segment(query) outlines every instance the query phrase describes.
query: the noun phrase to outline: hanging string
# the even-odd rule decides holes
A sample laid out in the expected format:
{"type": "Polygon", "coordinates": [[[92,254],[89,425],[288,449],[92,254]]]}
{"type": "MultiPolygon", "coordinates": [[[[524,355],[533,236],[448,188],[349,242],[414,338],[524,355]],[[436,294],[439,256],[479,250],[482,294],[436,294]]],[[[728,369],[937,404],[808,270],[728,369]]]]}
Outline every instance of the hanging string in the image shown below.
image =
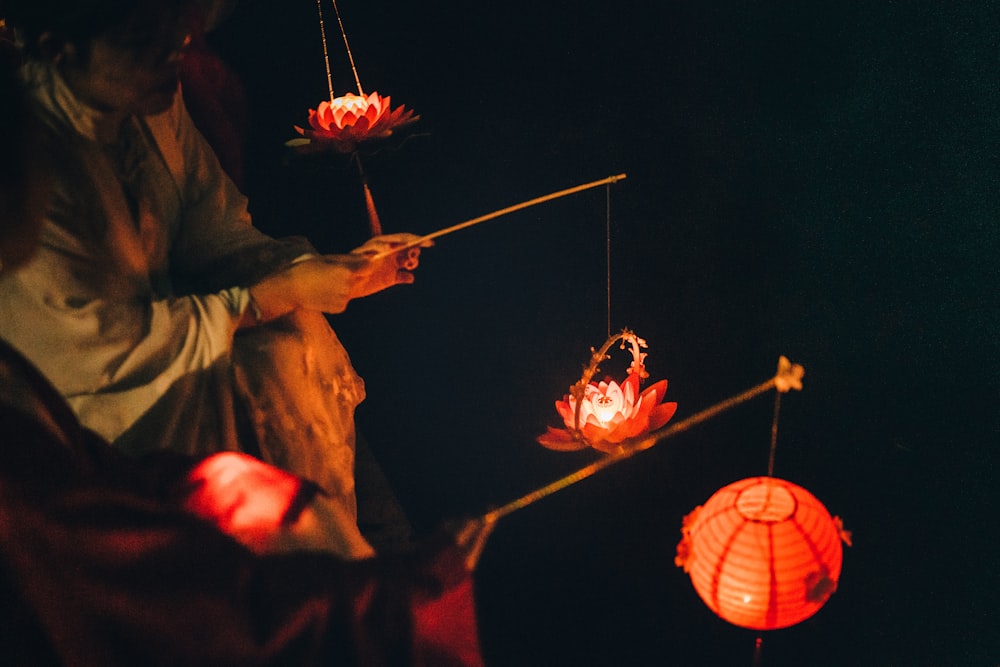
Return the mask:
{"type": "Polygon", "coordinates": [[[331,0],[342,36],[356,83],[359,95],[364,97],[364,94],[355,64],[353,56],[341,18],[336,0],[331,0]]]}
{"type": "Polygon", "coordinates": [[[327,38],[321,0],[317,0],[317,6],[319,17],[319,22],[321,30],[322,42],[330,100],[333,101],[334,97],[334,91],[332,81],[332,74],[327,42],[327,38]]]}
{"type": "Polygon", "coordinates": [[[769,456],[767,477],[773,477],[776,449],[778,427],[780,408],[781,392],[776,392],[771,432],[771,438],[769,456]]]}
{"type": "Polygon", "coordinates": [[[611,210],[610,206],[611,188],[611,183],[609,182],[606,187],[606,269],[607,273],[606,278],[607,308],[607,336],[611,338],[611,210]]]}

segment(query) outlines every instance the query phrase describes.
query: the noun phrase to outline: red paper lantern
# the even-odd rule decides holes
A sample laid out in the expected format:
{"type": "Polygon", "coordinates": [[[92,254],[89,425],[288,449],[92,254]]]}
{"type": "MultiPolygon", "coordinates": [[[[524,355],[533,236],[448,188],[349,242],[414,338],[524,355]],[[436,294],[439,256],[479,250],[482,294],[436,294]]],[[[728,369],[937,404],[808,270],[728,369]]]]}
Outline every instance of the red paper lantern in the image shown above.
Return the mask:
{"type": "Polygon", "coordinates": [[[688,572],[699,597],[720,617],[738,626],[758,630],[780,629],[801,622],[817,612],[836,589],[841,570],[842,556],[841,539],[849,544],[850,536],[811,493],[792,483],[772,477],[754,477],[735,482],[719,490],[704,504],[685,517],[675,563],[688,572]]]}

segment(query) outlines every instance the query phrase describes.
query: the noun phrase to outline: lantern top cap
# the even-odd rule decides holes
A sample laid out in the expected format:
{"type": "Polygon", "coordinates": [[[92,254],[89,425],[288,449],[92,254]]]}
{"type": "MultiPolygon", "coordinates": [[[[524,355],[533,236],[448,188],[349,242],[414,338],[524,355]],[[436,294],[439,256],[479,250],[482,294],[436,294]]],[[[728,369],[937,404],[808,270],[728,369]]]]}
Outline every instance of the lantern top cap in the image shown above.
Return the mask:
{"type": "Polygon", "coordinates": [[[761,478],[761,483],[746,487],[739,492],[735,502],[736,509],[746,520],[763,523],[779,523],[787,520],[795,514],[798,504],[794,494],[779,481],[773,478],[761,478]]]}

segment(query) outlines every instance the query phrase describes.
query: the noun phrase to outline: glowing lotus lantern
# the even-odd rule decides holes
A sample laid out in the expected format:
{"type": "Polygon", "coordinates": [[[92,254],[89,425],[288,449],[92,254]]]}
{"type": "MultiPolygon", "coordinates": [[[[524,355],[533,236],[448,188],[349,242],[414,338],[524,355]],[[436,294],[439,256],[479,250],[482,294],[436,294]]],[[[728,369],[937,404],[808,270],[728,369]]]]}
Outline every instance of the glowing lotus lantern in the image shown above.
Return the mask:
{"type": "Polygon", "coordinates": [[[711,610],[726,621],[742,627],[758,630],[780,629],[798,623],[814,615],[836,590],[841,571],[842,555],[841,540],[850,545],[850,535],[814,496],[802,487],[774,477],[754,477],[735,482],[719,490],[704,504],[685,517],[675,563],[689,574],[696,592],[711,610]]]}
{"type": "Polygon", "coordinates": [[[332,148],[338,152],[349,153],[355,151],[358,145],[366,141],[387,138],[397,129],[419,120],[419,116],[402,105],[392,110],[390,96],[382,97],[375,91],[366,96],[350,93],[320,103],[316,109],[309,109],[308,114],[309,129],[295,126],[296,131],[308,140],[311,149],[332,148]]]}
{"type": "Polygon", "coordinates": [[[556,408],[567,429],[548,427],[546,433],[537,438],[538,442],[549,449],[567,451],[584,449],[589,446],[606,453],[615,452],[622,441],[648,432],[666,424],[676,412],[677,403],[662,403],[667,387],[667,381],[662,379],[640,393],[640,382],[648,376],[644,364],[646,355],[639,350],[646,347],[645,341],[627,330],[609,339],[599,351],[593,353],[591,363],[584,376],[563,399],[556,402],[556,408]],[[606,353],[612,344],[620,338],[623,348],[630,343],[634,360],[628,369],[626,378],[620,385],[612,379],[596,382],[589,381],[600,362],[607,358],[606,353]]]}

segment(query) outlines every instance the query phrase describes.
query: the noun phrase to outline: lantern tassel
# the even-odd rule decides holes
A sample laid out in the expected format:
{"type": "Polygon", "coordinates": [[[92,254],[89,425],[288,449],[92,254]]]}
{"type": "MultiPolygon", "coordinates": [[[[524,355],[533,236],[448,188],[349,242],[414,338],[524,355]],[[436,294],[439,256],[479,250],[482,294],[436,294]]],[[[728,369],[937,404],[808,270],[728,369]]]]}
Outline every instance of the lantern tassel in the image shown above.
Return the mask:
{"type": "Polygon", "coordinates": [[[387,250],[372,257],[373,260],[380,259],[407,249],[424,245],[427,242],[437,238],[516,211],[602,185],[615,183],[626,178],[626,174],[623,173],[555,192],[507,207],[493,212],[437,231],[421,237],[408,244],[387,250]]]}
{"type": "Polygon", "coordinates": [[[493,522],[567,487],[653,446],[719,414],[773,389],[783,393],[792,389],[801,390],[804,370],[801,365],[791,363],[785,356],[779,358],[778,372],[774,377],[743,392],[726,399],[685,419],[640,437],[624,441],[618,450],[568,475],[489,512],[482,517],[484,521],[493,522]]]}
{"type": "Polygon", "coordinates": [[[373,197],[368,181],[367,176],[362,166],[359,154],[356,150],[352,155],[357,166],[362,183],[367,215],[368,217],[370,233],[372,237],[378,236],[383,233],[381,223],[375,205],[373,197]]]}
{"type": "Polygon", "coordinates": [[[382,227],[367,180],[363,180],[363,186],[370,231],[372,237],[378,236],[382,235],[382,227]]]}
{"type": "Polygon", "coordinates": [[[762,655],[762,643],[763,639],[761,635],[755,638],[755,646],[752,667],[760,667],[761,663],[762,655]]]}

